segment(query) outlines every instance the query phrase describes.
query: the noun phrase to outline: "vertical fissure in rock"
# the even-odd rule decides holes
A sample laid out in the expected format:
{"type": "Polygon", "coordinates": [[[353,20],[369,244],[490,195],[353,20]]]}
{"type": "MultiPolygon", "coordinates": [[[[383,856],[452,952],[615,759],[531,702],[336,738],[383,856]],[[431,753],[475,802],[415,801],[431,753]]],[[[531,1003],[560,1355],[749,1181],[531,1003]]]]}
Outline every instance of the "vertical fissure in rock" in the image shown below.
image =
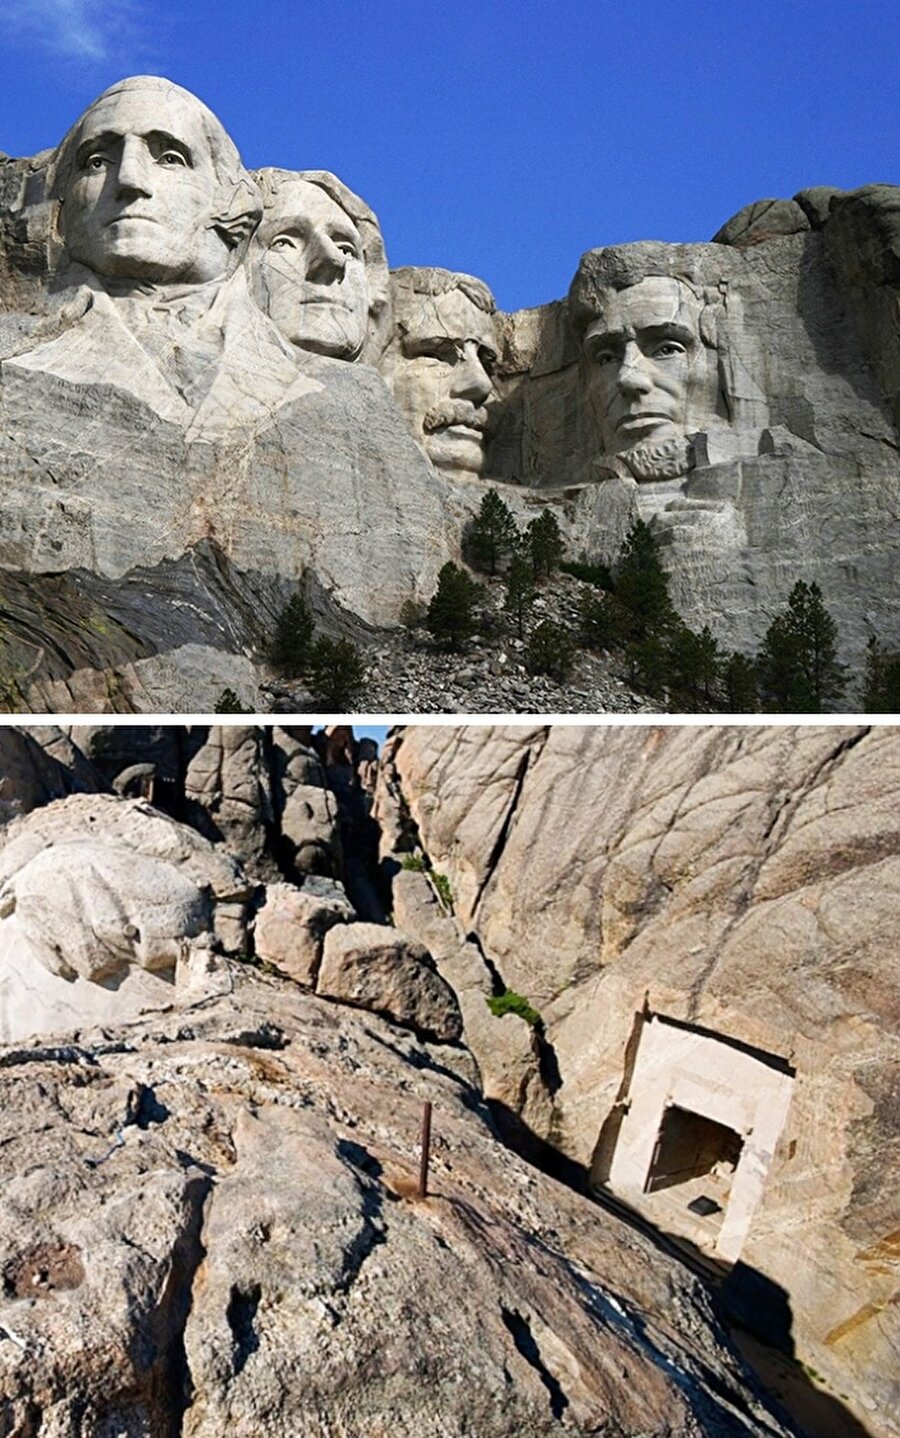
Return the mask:
{"type": "Polygon", "coordinates": [[[517,1311],[502,1307],[501,1312],[503,1321],[511,1336],[517,1350],[536,1372],[547,1390],[552,1415],[554,1419],[560,1419],[570,1404],[558,1380],[550,1371],[544,1362],[528,1321],[517,1311]]]}
{"type": "Polygon", "coordinates": [[[185,1415],[193,1398],[193,1383],[185,1343],[186,1326],[192,1308],[194,1281],[205,1255],[201,1237],[205,1205],[212,1187],[212,1178],[204,1176],[191,1179],[185,1188],[186,1223],[173,1248],[170,1273],[155,1316],[158,1329],[158,1352],[151,1389],[152,1410],[159,1421],[158,1438],[181,1438],[185,1415]]]}
{"type": "Polygon", "coordinates": [[[236,1285],[232,1286],[226,1317],[233,1337],[233,1372],[235,1376],[241,1373],[248,1359],[259,1348],[259,1338],[255,1321],[261,1297],[261,1287],[257,1282],[246,1287],[236,1285]]]}
{"type": "Polygon", "coordinates": [[[537,761],[547,741],[550,729],[545,727],[541,739],[526,748],[518,767],[510,800],[486,866],[483,878],[472,905],[472,916],[476,915],[487,887],[499,864],[509,838],[524,787],[525,780],[532,763],[537,761]]]}

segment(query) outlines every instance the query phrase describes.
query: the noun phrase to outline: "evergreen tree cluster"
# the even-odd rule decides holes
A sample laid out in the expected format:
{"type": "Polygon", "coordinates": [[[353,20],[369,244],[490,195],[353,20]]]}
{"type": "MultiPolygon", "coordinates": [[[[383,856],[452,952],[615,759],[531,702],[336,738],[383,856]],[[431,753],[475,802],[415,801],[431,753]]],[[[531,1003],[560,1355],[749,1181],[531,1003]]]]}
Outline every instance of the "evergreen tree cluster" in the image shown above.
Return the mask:
{"type": "MultiPolygon", "coordinates": [[[[504,581],[507,620],[520,640],[525,639],[525,621],[541,586],[559,569],[582,582],[579,633],[546,618],[529,631],[524,658],[529,673],[546,673],[562,684],[571,672],[579,644],[590,649],[619,651],[624,657],[632,684],[675,709],[691,708],[732,713],[774,712],[803,713],[831,712],[840,704],[848,684],[845,668],[837,659],[837,627],[826,606],[818,583],[797,580],[782,611],[773,620],[755,657],[722,648],[708,626],[693,631],[679,616],[670,597],[668,577],[652,530],[640,519],[633,525],[611,570],[601,563],[567,561],[556,517],[547,508],[522,531],[496,489],[489,489],[467,531],[466,548],[473,566],[504,581]]],[[[440,646],[458,651],[477,630],[481,587],[460,565],[445,564],[425,623],[440,646]]],[[[900,654],[885,654],[874,637],[869,644],[865,674],[860,685],[862,708],[871,713],[900,713],[900,654]]]]}
{"type": "MultiPolygon", "coordinates": [[[[837,627],[825,605],[819,585],[800,580],[794,585],[783,611],[774,618],[755,657],[722,649],[707,625],[698,634],[682,621],[670,600],[667,576],[651,529],[638,520],[628,534],[608,586],[600,569],[598,579],[581,593],[581,639],[590,649],[622,649],[634,684],[656,697],[667,697],[674,708],[686,702],[735,713],[758,712],[818,713],[834,711],[848,685],[844,667],[837,659],[837,627]]],[[[895,712],[900,698],[900,656],[884,656],[874,639],[869,646],[863,706],[870,712],[895,712]]]]}
{"type": "Polygon", "coordinates": [[[326,709],[336,711],[348,710],[365,682],[365,667],[361,652],[353,642],[347,639],[333,639],[315,634],[315,621],[307,602],[301,593],[296,592],[290,598],[278,619],[270,653],[271,663],[288,679],[303,678],[315,699],[326,709]]]}
{"type": "MultiPolygon", "coordinates": [[[[493,576],[503,571],[506,591],[504,607],[520,639],[524,638],[524,620],[536,597],[540,581],[548,579],[559,566],[565,549],[555,516],[546,508],[521,531],[509,509],[495,489],[488,489],[468,530],[465,547],[473,566],[493,576]]],[[[450,561],[440,571],[437,590],[429,606],[426,625],[436,642],[445,649],[458,650],[477,631],[477,608],[482,588],[464,569],[450,561]]],[[[573,638],[561,627],[544,620],[540,635],[530,641],[525,660],[532,672],[550,673],[562,680],[570,669],[575,647],[573,638]]]]}

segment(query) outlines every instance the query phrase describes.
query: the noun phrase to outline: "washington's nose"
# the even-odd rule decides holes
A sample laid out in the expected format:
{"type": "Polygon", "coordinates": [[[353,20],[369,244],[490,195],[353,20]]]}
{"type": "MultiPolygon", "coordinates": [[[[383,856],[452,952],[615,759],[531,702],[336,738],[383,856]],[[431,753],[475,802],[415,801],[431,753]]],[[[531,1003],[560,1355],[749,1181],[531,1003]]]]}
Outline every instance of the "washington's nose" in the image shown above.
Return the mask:
{"type": "Polygon", "coordinates": [[[308,251],[308,261],[307,278],[314,282],[326,284],[335,282],[341,279],[346,268],[347,254],[328,235],[315,234],[312,238],[308,251]]]}
{"type": "Polygon", "coordinates": [[[152,183],[150,167],[151,159],[146,147],[137,137],[127,136],[123,142],[117,172],[117,191],[120,196],[124,197],[130,194],[140,194],[148,196],[152,193],[152,183]]]}
{"type": "Polygon", "coordinates": [[[477,343],[470,341],[464,344],[462,357],[453,369],[451,388],[451,397],[468,400],[476,406],[483,404],[493,390],[492,382],[479,356],[477,343]]]}
{"type": "Polygon", "coordinates": [[[634,342],[630,342],[626,346],[618,372],[617,383],[621,393],[648,393],[652,388],[652,381],[647,371],[645,357],[634,342]]]}

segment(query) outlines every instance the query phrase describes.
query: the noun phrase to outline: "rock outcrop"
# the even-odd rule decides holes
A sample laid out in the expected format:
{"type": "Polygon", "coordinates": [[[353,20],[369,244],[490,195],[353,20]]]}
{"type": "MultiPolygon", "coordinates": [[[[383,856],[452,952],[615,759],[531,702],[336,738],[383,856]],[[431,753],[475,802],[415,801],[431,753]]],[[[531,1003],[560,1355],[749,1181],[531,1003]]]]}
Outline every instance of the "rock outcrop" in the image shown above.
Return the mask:
{"type": "MultiPolygon", "coordinates": [[[[7,982],[31,978],[33,999],[15,1034],[0,1033],[0,1432],[15,1435],[270,1435],[541,1438],[545,1435],[788,1438],[793,1431],[737,1354],[700,1280],[630,1226],[530,1165],[499,1141],[478,1086],[479,1067],[463,1044],[453,990],[423,949],[398,929],[352,922],[335,880],[301,875],[298,939],[325,947],[312,994],[293,978],[237,959],[236,939],[285,954],[291,910],[284,880],[260,894],[223,837],[216,843],[140,798],[39,792],[30,778],[0,848],[0,1016],[10,1012],[7,982]],[[427,1197],[419,1192],[420,1124],[425,1101],[434,1107],[427,1197]],[[43,975],[79,994],[67,1009],[33,981],[43,975]],[[140,976],[167,986],[165,992],[131,1003],[129,985],[140,976]]],[[[60,767],[31,736],[4,737],[12,753],[26,749],[35,772],[59,783],[60,767]]],[[[241,824],[231,831],[252,860],[259,855],[241,824]]],[[[65,750],[64,736],[46,732],[46,749],[65,750]]]]}
{"type": "MultiPolygon", "coordinates": [[[[784,1339],[840,1393],[848,1394],[871,1432],[894,1435],[900,1397],[896,1384],[897,1307],[896,1084],[898,999],[894,956],[898,933],[900,736],[894,728],[413,728],[394,738],[379,803],[395,813],[398,794],[427,861],[450,877],[459,935],[474,935],[501,984],[525,996],[539,1010],[557,1074],[552,1117],[553,1141],[597,1190],[731,1270],[730,1285],[747,1310],[782,1312],[784,1339]]],[[[417,921],[404,900],[398,906],[415,934],[417,921]]],[[[395,822],[392,850],[405,841],[395,822]]]]}

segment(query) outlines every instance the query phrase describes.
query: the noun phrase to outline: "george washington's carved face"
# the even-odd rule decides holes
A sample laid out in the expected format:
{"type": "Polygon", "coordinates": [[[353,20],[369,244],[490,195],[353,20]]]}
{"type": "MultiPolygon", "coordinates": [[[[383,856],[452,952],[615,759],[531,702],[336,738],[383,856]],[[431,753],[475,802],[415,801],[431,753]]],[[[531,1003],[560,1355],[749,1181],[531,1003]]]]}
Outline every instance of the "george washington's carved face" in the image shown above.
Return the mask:
{"type": "Polygon", "coordinates": [[[320,186],[298,178],[282,182],[273,201],[267,205],[253,244],[254,287],[258,302],[292,345],[345,360],[355,360],[362,350],[368,327],[369,295],[363,245],[359,229],[342,207],[320,186]]]}
{"type": "Polygon", "coordinates": [[[61,224],[69,256],[102,276],[153,282],[200,282],[224,275],[230,250],[212,223],[221,191],[205,122],[206,108],[179,87],[132,87],[108,91],[83,115],[71,143],[72,159],[63,194],[61,224]]]}

